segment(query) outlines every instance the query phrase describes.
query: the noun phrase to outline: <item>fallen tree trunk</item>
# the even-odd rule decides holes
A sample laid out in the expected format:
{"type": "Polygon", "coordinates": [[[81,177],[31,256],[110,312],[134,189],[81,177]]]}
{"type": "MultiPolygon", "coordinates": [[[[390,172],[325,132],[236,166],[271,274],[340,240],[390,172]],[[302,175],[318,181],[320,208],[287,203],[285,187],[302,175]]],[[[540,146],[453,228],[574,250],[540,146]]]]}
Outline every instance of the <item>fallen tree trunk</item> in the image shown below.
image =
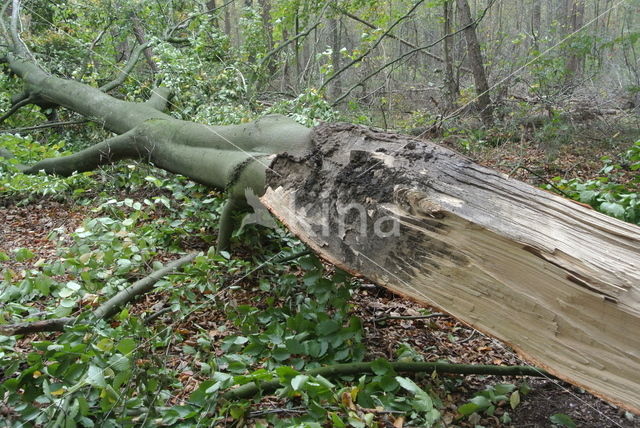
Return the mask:
{"type": "Polygon", "coordinates": [[[329,262],[354,274],[361,275],[400,294],[444,310],[472,327],[505,341],[528,360],[569,381],[627,409],[640,413],[640,250],[640,229],[476,164],[462,156],[434,144],[347,124],[317,126],[312,135],[313,154],[305,157],[278,156],[267,175],[268,187],[262,201],[287,227],[329,262]]]}
{"type": "Polygon", "coordinates": [[[357,275],[364,276],[396,292],[440,308],[477,329],[508,342],[526,358],[554,374],[640,414],[640,272],[640,228],[606,216],[477,165],[462,156],[430,143],[350,125],[323,125],[311,131],[282,116],[271,116],[244,125],[214,127],[175,119],[162,112],[167,103],[167,92],[158,89],[146,104],[120,101],[95,88],[48,74],[35,64],[19,38],[16,7],[10,32],[0,24],[9,51],[2,61],[25,82],[24,94],[17,98],[32,103],[64,107],[103,124],[117,135],[71,156],[45,160],[23,168],[24,173],[46,172],[67,175],[121,159],[137,158],[211,186],[226,189],[229,200],[220,220],[219,246],[228,246],[232,210],[242,205],[247,187],[255,193],[297,235],[328,261],[357,275]]]}

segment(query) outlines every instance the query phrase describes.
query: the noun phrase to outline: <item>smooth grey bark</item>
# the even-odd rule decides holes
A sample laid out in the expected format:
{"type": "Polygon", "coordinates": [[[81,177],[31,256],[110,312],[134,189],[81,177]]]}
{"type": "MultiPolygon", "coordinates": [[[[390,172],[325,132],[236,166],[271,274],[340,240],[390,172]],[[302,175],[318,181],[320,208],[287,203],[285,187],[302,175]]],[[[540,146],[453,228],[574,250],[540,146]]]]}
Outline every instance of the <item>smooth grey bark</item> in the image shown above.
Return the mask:
{"type": "MultiPolygon", "coordinates": [[[[117,135],[91,147],[69,156],[44,160],[22,169],[27,173],[34,173],[41,170],[50,173],[69,175],[76,171],[85,171],[123,159],[143,159],[161,168],[187,176],[200,183],[226,190],[232,200],[231,207],[242,207],[247,187],[258,196],[264,191],[264,177],[269,155],[282,152],[297,153],[305,152],[309,146],[309,129],[284,116],[278,115],[267,116],[247,124],[227,126],[210,126],[176,119],[162,112],[168,102],[169,92],[162,88],[156,89],[147,102],[137,103],[118,100],[101,91],[78,82],[63,79],[47,74],[32,61],[14,53],[9,53],[4,60],[13,72],[24,80],[26,100],[44,102],[69,109],[98,122],[117,135]]],[[[220,230],[218,249],[225,249],[233,226],[230,220],[230,210],[225,210],[226,217],[220,223],[226,227],[220,230]]]]}

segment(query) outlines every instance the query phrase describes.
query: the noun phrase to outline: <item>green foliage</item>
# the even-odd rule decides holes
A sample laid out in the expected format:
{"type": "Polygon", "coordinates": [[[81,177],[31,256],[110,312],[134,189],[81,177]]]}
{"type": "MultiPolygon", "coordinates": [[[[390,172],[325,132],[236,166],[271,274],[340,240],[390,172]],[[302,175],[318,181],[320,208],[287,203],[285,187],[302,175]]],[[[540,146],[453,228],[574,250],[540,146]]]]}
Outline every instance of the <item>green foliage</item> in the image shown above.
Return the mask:
{"type": "Polygon", "coordinates": [[[573,420],[568,416],[565,414],[559,413],[557,413],[549,417],[550,422],[552,422],[555,426],[571,428],[576,428],[577,426],[573,420]]]}
{"type": "MultiPolygon", "coordinates": [[[[126,306],[109,322],[92,320],[90,313],[94,307],[161,264],[159,260],[181,250],[187,242],[210,246],[222,203],[220,196],[187,180],[146,166],[129,162],[87,176],[82,198],[89,216],[75,231],[54,230],[48,238],[58,243],[58,255],[52,261],[34,261],[37,254],[26,248],[0,254],[0,260],[29,264],[27,269],[3,268],[0,286],[0,324],[79,315],[79,321],[60,334],[40,334],[22,347],[20,337],[0,336],[0,369],[4,374],[0,389],[8,408],[17,413],[14,426],[133,426],[145,423],[176,426],[213,425],[227,418],[238,420],[251,416],[253,399],[224,401],[220,394],[235,385],[277,379],[283,385],[277,393],[287,399],[287,407],[305,406],[309,414],[286,417],[277,414],[264,416],[272,426],[376,426],[377,413],[365,410],[378,407],[407,414],[406,419],[417,426],[433,426],[440,417],[440,402],[432,391],[407,378],[398,376],[383,359],[376,362],[374,375],[328,380],[319,376],[306,376],[303,371],[332,363],[362,361],[365,355],[362,321],[353,315],[349,301],[357,284],[342,271],[328,272],[314,255],[300,259],[293,268],[268,261],[243,259],[205,250],[180,274],[167,276],[156,284],[151,297],[161,303],[174,323],[144,322],[153,311],[148,304],[126,306]],[[196,380],[195,388],[188,398],[184,393],[183,372],[196,380]],[[170,355],[180,351],[180,367],[170,355]]],[[[289,255],[301,245],[282,231],[271,231],[265,251],[289,255]]],[[[239,235],[237,245],[256,248],[255,236],[261,233],[239,235]]],[[[17,146],[34,143],[11,137],[11,147],[23,158],[30,152],[27,146],[22,154],[17,146]]],[[[415,358],[419,355],[406,346],[398,350],[400,359],[415,358]]],[[[24,175],[14,172],[2,178],[9,184],[22,180],[24,175]]],[[[43,196],[34,195],[23,203],[35,202],[43,196]]],[[[72,199],[74,192],[61,191],[72,199]]]]}
{"type": "Polygon", "coordinates": [[[278,113],[288,115],[301,124],[310,127],[317,125],[320,121],[329,122],[337,120],[337,113],[318,91],[314,89],[309,89],[299,95],[295,99],[280,101],[266,110],[264,114],[278,113]]]}
{"type": "Polygon", "coordinates": [[[26,163],[49,157],[55,157],[69,153],[59,151],[64,147],[64,143],[53,144],[49,146],[38,143],[28,137],[24,138],[8,134],[0,135],[0,147],[12,152],[17,158],[7,159],[0,158],[0,193],[5,201],[13,200],[23,204],[45,197],[57,200],[74,200],[81,199],[91,187],[93,183],[91,177],[96,174],[92,172],[76,174],[66,178],[51,176],[43,174],[31,175],[24,175],[15,168],[17,164],[26,163]]]}
{"type": "Polygon", "coordinates": [[[559,177],[555,177],[553,185],[547,185],[548,190],[560,191],[566,196],[570,198],[592,206],[599,211],[617,218],[633,223],[640,224],[640,177],[637,173],[640,168],[640,140],[621,156],[620,162],[616,163],[610,157],[603,158],[604,165],[600,172],[600,176],[591,180],[573,179],[567,180],[559,177]]]}
{"type": "MultiPolygon", "coordinates": [[[[485,414],[489,416],[493,416],[497,407],[507,403],[511,409],[515,409],[520,403],[522,397],[530,392],[529,386],[524,382],[518,387],[513,384],[503,384],[489,385],[484,390],[477,393],[474,396],[469,402],[458,407],[458,413],[463,417],[467,418],[474,423],[478,422],[481,414],[485,414]]],[[[500,417],[501,423],[509,423],[511,419],[508,412],[505,411],[500,417]]]]}

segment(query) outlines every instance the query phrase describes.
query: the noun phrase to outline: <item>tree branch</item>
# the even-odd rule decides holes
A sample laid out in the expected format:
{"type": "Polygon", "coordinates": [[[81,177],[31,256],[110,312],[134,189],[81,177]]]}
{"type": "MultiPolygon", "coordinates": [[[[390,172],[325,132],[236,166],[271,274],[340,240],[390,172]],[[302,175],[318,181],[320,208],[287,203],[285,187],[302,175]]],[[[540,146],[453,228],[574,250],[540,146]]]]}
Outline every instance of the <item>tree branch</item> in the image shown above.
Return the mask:
{"type": "Polygon", "coordinates": [[[80,124],[85,123],[89,121],[88,119],[83,119],[81,120],[70,121],[60,122],[51,122],[33,126],[27,127],[16,128],[5,130],[0,130],[0,132],[7,133],[15,133],[34,130],[56,127],[71,125],[80,124]]]}
{"type": "MultiPolygon", "coordinates": [[[[94,310],[92,314],[95,319],[107,319],[117,313],[120,307],[131,301],[136,297],[149,291],[153,286],[157,282],[165,276],[169,275],[182,266],[190,262],[196,257],[197,253],[191,253],[169,263],[164,267],[153,272],[146,277],[138,281],[121,291],[94,310]]],[[[63,331],[65,326],[76,322],[78,318],[67,317],[37,321],[12,324],[0,325],[0,334],[7,335],[29,334],[30,333],[40,332],[63,331]]]]}
{"type": "Polygon", "coordinates": [[[127,303],[136,297],[149,291],[153,286],[157,282],[165,276],[170,274],[182,266],[192,261],[197,255],[197,253],[191,253],[169,263],[164,267],[153,272],[145,278],[137,281],[129,287],[121,291],[97,308],[93,313],[96,318],[103,319],[109,318],[115,314],[121,306],[127,303]]]}
{"type": "Polygon", "coordinates": [[[399,18],[376,40],[374,44],[363,53],[335,72],[321,85],[320,90],[324,89],[327,85],[345,71],[355,64],[363,60],[372,50],[376,48],[389,33],[402,21],[410,16],[415,10],[424,0],[418,0],[407,13],[399,18]]]}
{"type": "Polygon", "coordinates": [[[438,44],[447,38],[458,34],[470,27],[478,24],[483,19],[487,12],[489,7],[493,4],[493,0],[476,20],[462,28],[459,29],[452,33],[444,35],[444,36],[434,42],[424,46],[415,48],[411,50],[371,72],[357,83],[352,86],[342,95],[333,102],[331,106],[336,106],[354,90],[363,84],[363,83],[390,66],[400,61],[418,51],[430,48],[438,44]]]}
{"type": "MultiPolygon", "coordinates": [[[[142,45],[147,44],[144,36],[144,30],[141,23],[139,18],[136,13],[132,13],[131,17],[132,23],[133,32],[136,39],[138,43],[142,45]]],[[[147,46],[143,51],[146,61],[153,73],[157,73],[158,69],[157,65],[153,59],[152,54],[151,47],[147,46]]]]}
{"type": "MultiPolygon", "coordinates": [[[[270,51],[260,60],[259,65],[261,67],[272,57],[290,44],[294,42],[303,37],[305,37],[312,31],[320,25],[321,21],[320,19],[315,22],[312,26],[305,30],[297,34],[293,37],[283,42],[279,45],[270,51]]],[[[323,13],[320,16],[322,17],[323,13]]]]}
{"type": "Polygon", "coordinates": [[[162,112],[167,109],[167,106],[172,96],[172,93],[170,89],[163,87],[153,88],[151,96],[144,104],[149,106],[157,110],[162,112]]]}
{"type": "Polygon", "coordinates": [[[31,104],[35,101],[35,97],[30,96],[14,104],[5,114],[0,117],[0,123],[4,122],[7,119],[17,112],[20,108],[26,105],[31,104]]]}
{"type": "Polygon", "coordinates": [[[132,71],[139,60],[141,55],[145,49],[149,48],[153,44],[152,40],[147,42],[139,45],[134,48],[124,68],[121,69],[119,75],[113,80],[100,87],[99,89],[104,92],[107,92],[121,85],[132,71]]]}
{"type": "Polygon", "coordinates": [[[166,32],[163,39],[169,41],[172,37],[173,33],[177,30],[185,27],[188,22],[200,16],[214,12],[220,9],[224,8],[236,0],[229,0],[220,6],[209,9],[189,16],[181,21],[166,32]]]}
{"type": "Polygon", "coordinates": [[[77,79],[81,81],[87,71],[90,62],[91,62],[93,55],[92,55],[95,48],[109,28],[110,28],[114,20],[110,20],[107,25],[98,35],[92,42],[88,49],[88,52],[84,62],[80,73],[77,79]]]}
{"type": "Polygon", "coordinates": [[[30,166],[19,166],[19,169],[26,174],[35,174],[42,170],[47,173],[65,176],[69,176],[76,172],[82,172],[92,170],[101,165],[112,163],[119,160],[125,159],[136,158],[141,156],[140,150],[137,146],[135,136],[136,130],[135,128],[130,131],[116,136],[68,156],[44,159],[30,166]]]}
{"type": "MultiPolygon", "coordinates": [[[[385,36],[398,41],[404,45],[411,48],[416,52],[422,53],[426,56],[436,60],[440,62],[445,62],[444,59],[432,53],[424,50],[426,48],[420,48],[413,44],[391,33],[389,33],[385,36]]],[[[351,13],[335,5],[332,7],[342,14],[356,21],[361,23],[366,26],[373,29],[377,29],[378,27],[351,13]]],[[[462,70],[466,72],[471,72],[471,70],[465,67],[461,67],[462,70]]]]}
{"type": "MultiPolygon", "coordinates": [[[[542,377],[555,379],[554,376],[542,369],[530,366],[507,366],[485,365],[443,363],[434,362],[389,362],[394,371],[409,373],[424,373],[430,375],[434,372],[442,374],[485,375],[508,376],[525,376],[542,377]]],[[[303,373],[310,376],[321,376],[327,378],[352,375],[374,374],[373,361],[363,363],[350,363],[331,365],[307,371],[303,373]]],[[[259,392],[266,394],[272,393],[283,385],[279,380],[257,383],[252,382],[230,390],[221,395],[228,400],[233,400],[250,398],[259,392]]]]}

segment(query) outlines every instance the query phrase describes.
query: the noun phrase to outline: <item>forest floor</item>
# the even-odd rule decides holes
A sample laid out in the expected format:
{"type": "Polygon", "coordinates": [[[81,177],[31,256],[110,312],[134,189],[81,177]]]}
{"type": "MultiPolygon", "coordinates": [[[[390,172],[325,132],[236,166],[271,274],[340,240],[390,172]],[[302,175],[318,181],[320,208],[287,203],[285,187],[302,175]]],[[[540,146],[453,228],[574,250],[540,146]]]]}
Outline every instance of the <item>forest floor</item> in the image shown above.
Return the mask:
{"type": "MultiPolygon", "coordinates": [[[[446,315],[420,319],[402,319],[402,317],[423,315],[424,308],[372,284],[362,283],[353,296],[353,313],[363,320],[368,360],[382,357],[395,360],[398,343],[406,343],[421,354],[425,361],[445,360],[456,363],[498,364],[511,365],[526,364],[509,347],[497,340],[487,337],[446,315]]],[[[629,414],[572,385],[552,379],[536,378],[526,380],[531,390],[521,398],[521,402],[513,411],[507,402],[499,402],[493,416],[484,415],[472,422],[459,419],[455,408],[469,401],[474,393],[496,383],[521,383],[521,379],[486,376],[468,376],[446,379],[446,392],[441,394],[443,405],[443,418],[447,427],[550,427],[549,417],[559,412],[568,415],[578,427],[640,427],[640,419],[629,414]],[[499,418],[507,410],[513,421],[502,425],[499,418]]],[[[16,248],[28,248],[36,254],[36,258],[20,263],[12,262],[11,269],[20,272],[41,260],[54,260],[57,256],[57,246],[64,245],[69,233],[77,228],[90,211],[76,206],[45,200],[22,208],[11,204],[0,208],[0,251],[8,252],[16,248]],[[53,242],[47,237],[53,229],[58,229],[58,243],[53,242]]],[[[543,149],[515,145],[467,154],[478,161],[536,185],[557,175],[594,177],[601,165],[600,156],[608,154],[606,148],[597,153],[593,150],[569,149],[560,153],[550,163],[543,149]]],[[[176,320],[169,315],[157,322],[174,323],[174,329],[179,330],[186,342],[172,347],[167,363],[178,369],[189,366],[188,360],[193,357],[182,352],[183,344],[189,344],[189,332],[196,321],[201,328],[224,325],[224,314],[210,311],[196,311],[188,319],[176,320]]],[[[254,301],[260,292],[254,284],[242,284],[238,290],[226,290],[227,297],[238,302],[254,301]]],[[[186,399],[202,380],[198,375],[184,370],[181,379],[185,391],[175,397],[176,404],[186,399]]],[[[255,417],[270,409],[283,407],[277,397],[268,395],[252,410],[255,417]]],[[[135,303],[132,313],[147,311],[160,300],[161,296],[151,294],[135,303]]],[[[388,415],[388,426],[403,426],[396,415],[388,415]]],[[[34,340],[33,335],[20,340],[19,346],[28,347],[30,341],[34,340]]],[[[233,325],[228,325],[226,330],[217,329],[222,337],[234,331],[233,325]]],[[[197,249],[199,243],[191,243],[197,249]]]]}

